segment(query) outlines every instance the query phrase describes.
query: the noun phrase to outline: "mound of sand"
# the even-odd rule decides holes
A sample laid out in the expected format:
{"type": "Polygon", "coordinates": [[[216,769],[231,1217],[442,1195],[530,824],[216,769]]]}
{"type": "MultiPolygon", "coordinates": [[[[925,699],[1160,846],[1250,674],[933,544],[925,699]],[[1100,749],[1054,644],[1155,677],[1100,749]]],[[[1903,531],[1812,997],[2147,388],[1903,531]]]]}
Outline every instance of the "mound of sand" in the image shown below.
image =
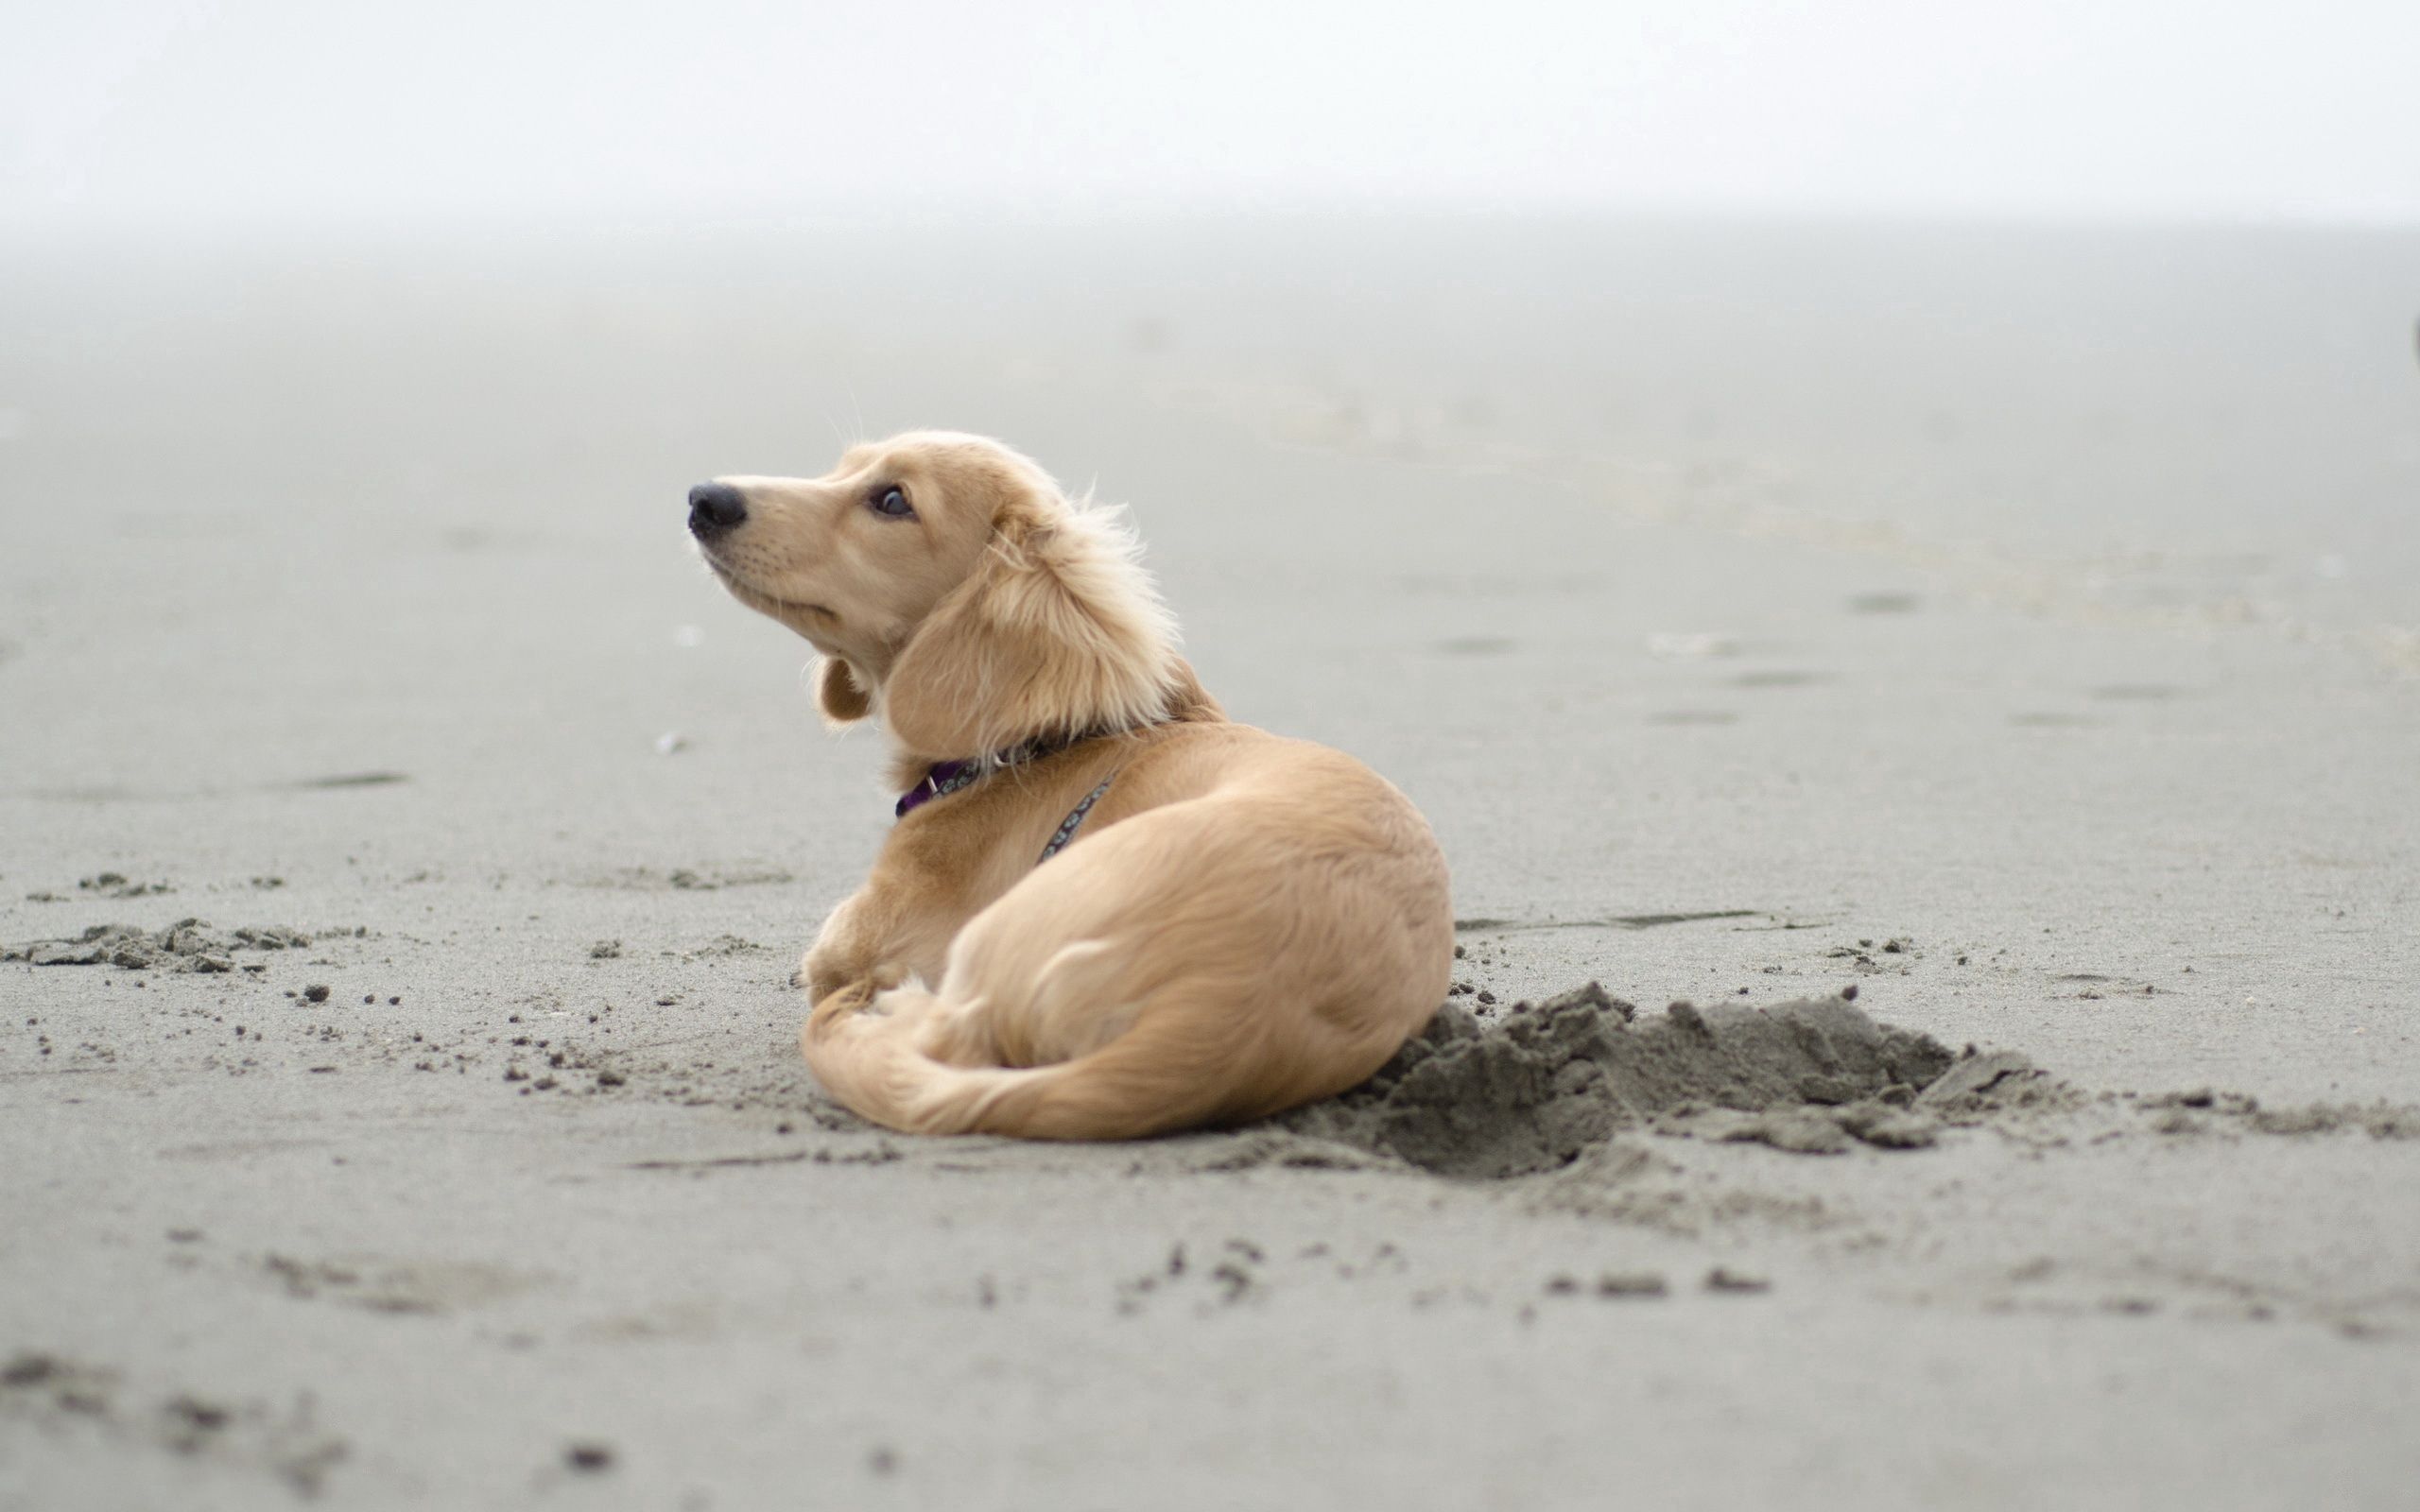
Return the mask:
{"type": "MultiPolygon", "coordinates": [[[[1669,1132],[1754,1141],[1808,1153],[1835,1153],[1860,1141],[1881,1148],[1909,1148],[1931,1143],[1934,1121],[1916,1105],[1928,1087],[1971,1081],[1948,1074],[1998,1057],[1961,1058],[1929,1037],[1877,1024],[1844,997],[1789,1002],[1769,1006],[1672,1005],[1662,1017],[1642,1023],[1634,1007],[1592,984],[1535,1005],[1520,1003],[1489,1023],[1449,1002],[1426,1029],[1363,1086],[1279,1121],[1295,1134],[1392,1156],[1443,1176],[1501,1178],[1560,1167],[1623,1128],[1652,1123],[1669,1132]]],[[[1991,1067],[1993,1077],[2018,1074],[2018,1064],[1991,1067]]]]}
{"type": "Polygon", "coordinates": [[[37,966],[110,964],[125,970],[164,970],[193,972],[221,972],[235,970],[235,951],[274,951],[303,948],[313,943],[310,936],[284,926],[249,926],[222,934],[201,919],[189,917],[156,932],[123,923],[94,925],[74,940],[40,940],[0,949],[0,960],[22,960],[37,966]]]}

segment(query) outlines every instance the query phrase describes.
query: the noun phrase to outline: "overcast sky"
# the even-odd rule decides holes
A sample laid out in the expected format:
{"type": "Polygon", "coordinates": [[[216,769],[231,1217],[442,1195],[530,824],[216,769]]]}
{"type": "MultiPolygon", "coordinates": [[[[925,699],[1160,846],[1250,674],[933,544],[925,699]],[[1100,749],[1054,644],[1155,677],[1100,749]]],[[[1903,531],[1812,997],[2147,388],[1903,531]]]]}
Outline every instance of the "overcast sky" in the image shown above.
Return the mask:
{"type": "Polygon", "coordinates": [[[2420,221],[2420,0],[1601,0],[1582,5],[1227,1],[1217,5],[904,3],[346,3],[342,0],[64,0],[11,6],[0,57],[0,215],[22,226],[422,221],[598,214],[642,219],[1037,208],[1051,212],[1388,204],[2420,221]]]}

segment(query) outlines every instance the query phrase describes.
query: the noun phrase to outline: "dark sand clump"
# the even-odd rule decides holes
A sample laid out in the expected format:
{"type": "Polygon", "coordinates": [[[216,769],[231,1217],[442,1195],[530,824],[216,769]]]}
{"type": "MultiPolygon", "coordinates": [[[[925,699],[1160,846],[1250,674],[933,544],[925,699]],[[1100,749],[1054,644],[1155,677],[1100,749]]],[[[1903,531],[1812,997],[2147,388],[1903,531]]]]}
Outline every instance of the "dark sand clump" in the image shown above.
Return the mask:
{"type": "Polygon", "coordinates": [[[91,926],[77,939],[34,941],[0,949],[0,960],[22,960],[37,966],[112,965],[121,969],[212,972],[236,970],[235,953],[277,951],[308,947],[312,936],[284,926],[248,926],[222,933],[199,919],[187,918],[158,931],[147,931],[135,925],[114,923],[91,926]]]}
{"type": "Polygon", "coordinates": [[[1638,1022],[1636,1009],[1592,984],[1537,1004],[1517,1004],[1495,1022],[1484,1023],[1453,1003],[1363,1086],[1281,1120],[1291,1132],[1395,1157],[1444,1176],[1501,1178],[1560,1167],[1623,1128],[1653,1124],[1668,1132],[1753,1141],[1808,1153],[1834,1153],[1857,1143],[1899,1149],[1930,1143],[1933,1122],[1911,1106],[1960,1059],[1932,1038],[1876,1023],[1844,998],[1804,1000],[1762,1007],[1673,1004],[1662,1018],[1638,1022]]]}

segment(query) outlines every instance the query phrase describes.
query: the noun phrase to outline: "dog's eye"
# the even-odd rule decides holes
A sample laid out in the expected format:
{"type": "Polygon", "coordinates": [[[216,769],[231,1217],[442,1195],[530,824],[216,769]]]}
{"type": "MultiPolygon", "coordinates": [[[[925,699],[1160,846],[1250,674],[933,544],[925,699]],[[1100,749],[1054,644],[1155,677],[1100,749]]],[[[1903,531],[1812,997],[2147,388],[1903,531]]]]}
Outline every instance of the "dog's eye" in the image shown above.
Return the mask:
{"type": "Polygon", "coordinates": [[[893,518],[912,517],[913,511],[902,488],[890,484],[877,490],[869,498],[869,506],[875,513],[893,518]]]}

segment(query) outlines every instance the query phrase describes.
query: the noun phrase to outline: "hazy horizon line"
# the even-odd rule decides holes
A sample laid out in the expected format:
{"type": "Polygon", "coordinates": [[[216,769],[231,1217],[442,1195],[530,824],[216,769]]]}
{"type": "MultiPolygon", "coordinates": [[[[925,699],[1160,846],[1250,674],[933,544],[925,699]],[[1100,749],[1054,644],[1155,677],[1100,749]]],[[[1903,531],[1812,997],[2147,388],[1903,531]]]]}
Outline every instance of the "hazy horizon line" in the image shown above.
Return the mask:
{"type": "Polygon", "coordinates": [[[18,216],[0,230],[0,248],[104,250],[113,244],[174,242],[194,249],[236,249],[269,239],[335,249],[370,238],[441,245],[536,244],[569,238],[638,243],[731,235],[777,236],[869,226],[1009,233],[1301,225],[1458,224],[1489,221],[1569,228],[1754,226],[1772,230],[2131,232],[2167,232],[2392,233],[2420,232],[2420,211],[2309,208],[2268,213],[2169,207],[1936,206],[1642,199],[1588,203],[1543,199],[1478,201],[1448,197],[1352,199],[1267,196],[1157,201],[1039,201],[1023,198],[927,205],[906,200],[825,209],[806,204],[620,210],[600,206],[530,206],[517,213],[464,206],[376,212],[302,207],[188,217],[159,212],[18,216]]]}

